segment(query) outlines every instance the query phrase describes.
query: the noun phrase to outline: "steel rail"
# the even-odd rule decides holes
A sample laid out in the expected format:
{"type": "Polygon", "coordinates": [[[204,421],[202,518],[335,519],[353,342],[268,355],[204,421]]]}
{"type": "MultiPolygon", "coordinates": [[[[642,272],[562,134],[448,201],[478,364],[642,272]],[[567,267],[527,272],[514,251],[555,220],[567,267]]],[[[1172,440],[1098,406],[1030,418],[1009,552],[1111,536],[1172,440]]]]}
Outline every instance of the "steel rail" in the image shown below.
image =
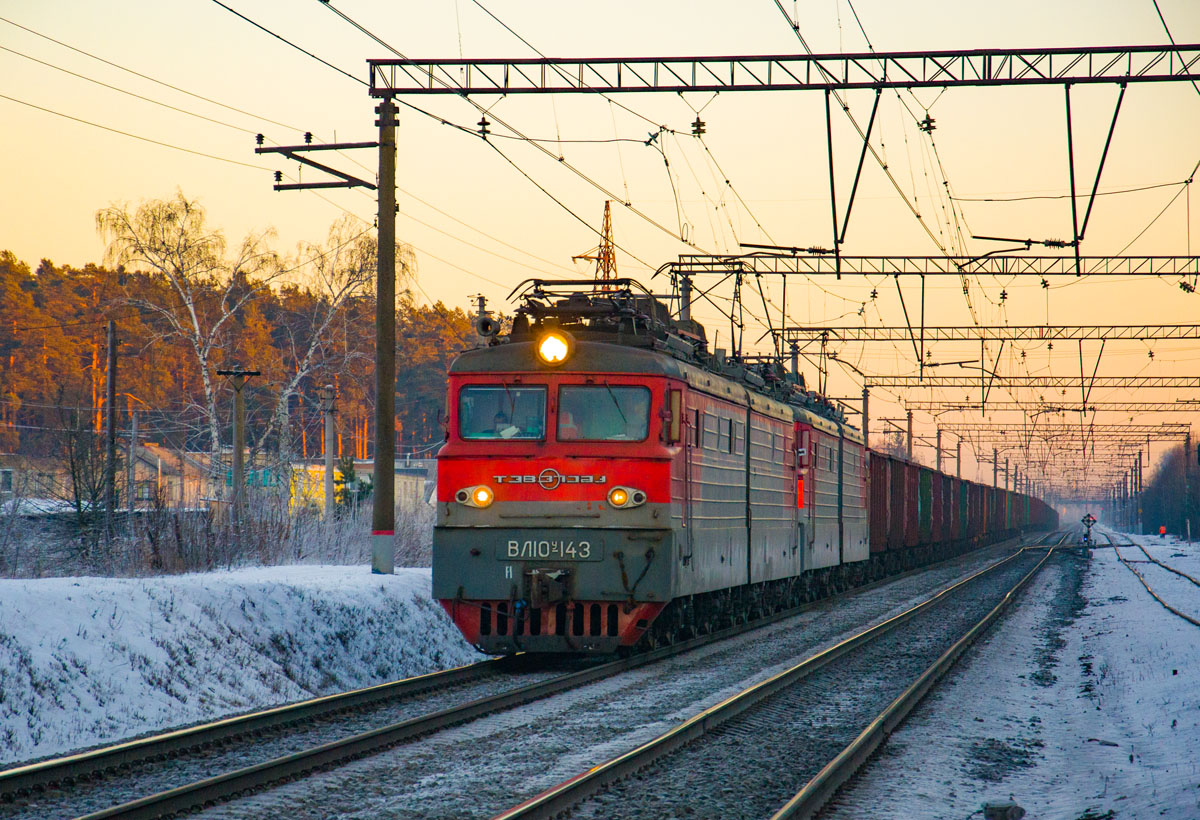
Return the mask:
{"type": "Polygon", "coordinates": [[[325,744],[300,752],[175,788],[83,816],[76,820],[147,820],[217,802],[322,768],[349,761],[426,734],[537,700],[625,671],[637,668],[795,616],[843,596],[859,593],[945,564],[970,553],[964,553],[944,560],[885,577],[849,590],[706,635],[498,694],[325,744]]]}
{"type": "Polygon", "coordinates": [[[465,666],[293,703],[174,730],[73,754],[22,765],[0,771],[0,799],[32,792],[61,782],[89,777],[101,772],[152,759],[167,757],[187,750],[274,728],[282,727],[321,717],[476,679],[500,670],[507,658],[494,658],[465,666]]]}
{"type": "Polygon", "coordinates": [[[1141,584],[1154,599],[1168,611],[1182,619],[1196,626],[1200,626],[1200,620],[1180,611],[1169,604],[1154,591],[1150,586],[1141,572],[1136,569],[1131,563],[1120,554],[1119,550],[1109,534],[1105,534],[1109,540],[1120,563],[1136,576],[1141,584]]]}
{"type": "Polygon", "coordinates": [[[1019,591],[1041,570],[1055,550],[1069,537],[1069,532],[1059,543],[1051,547],[1043,558],[1005,594],[995,607],[947,650],[877,717],[840,753],[772,816],[771,820],[813,817],[845,782],[864,766],[873,753],[899,725],[965,651],[1010,605],[1019,591]]]}
{"type": "Polygon", "coordinates": [[[1200,587],[1200,580],[1169,565],[1152,556],[1143,545],[1137,544],[1136,546],[1141,550],[1148,560],[1166,570],[1186,579],[1195,585],[1200,587]]]}
{"type": "Polygon", "coordinates": [[[714,705],[647,743],[561,783],[518,805],[494,816],[492,820],[525,820],[554,818],[605,786],[633,774],[662,757],[686,745],[775,693],[793,684],[835,660],[899,626],[934,605],[972,581],[1003,566],[1034,547],[1023,547],[1011,555],[940,591],[921,603],[812,656],[798,664],[714,705]]]}

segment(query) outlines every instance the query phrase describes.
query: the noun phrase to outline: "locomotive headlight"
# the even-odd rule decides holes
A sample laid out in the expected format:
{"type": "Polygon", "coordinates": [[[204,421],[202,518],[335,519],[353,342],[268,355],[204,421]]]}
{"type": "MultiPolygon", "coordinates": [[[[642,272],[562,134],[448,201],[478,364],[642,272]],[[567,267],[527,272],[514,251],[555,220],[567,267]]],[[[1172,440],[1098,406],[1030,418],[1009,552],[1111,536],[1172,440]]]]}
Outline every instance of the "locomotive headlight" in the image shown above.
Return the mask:
{"type": "Polygon", "coordinates": [[[572,336],[564,331],[555,329],[546,332],[538,340],[536,346],[536,353],[539,360],[545,364],[555,366],[562,364],[571,356],[574,348],[574,340],[572,336]]]}
{"type": "Polygon", "coordinates": [[[640,506],[645,503],[647,497],[644,491],[627,487],[618,486],[612,488],[609,492],[607,497],[609,504],[615,508],[622,509],[626,509],[640,506]]]}
{"type": "Polygon", "coordinates": [[[480,508],[487,508],[494,502],[494,493],[490,487],[483,485],[473,487],[461,489],[455,493],[455,498],[458,502],[468,506],[480,508]]]}

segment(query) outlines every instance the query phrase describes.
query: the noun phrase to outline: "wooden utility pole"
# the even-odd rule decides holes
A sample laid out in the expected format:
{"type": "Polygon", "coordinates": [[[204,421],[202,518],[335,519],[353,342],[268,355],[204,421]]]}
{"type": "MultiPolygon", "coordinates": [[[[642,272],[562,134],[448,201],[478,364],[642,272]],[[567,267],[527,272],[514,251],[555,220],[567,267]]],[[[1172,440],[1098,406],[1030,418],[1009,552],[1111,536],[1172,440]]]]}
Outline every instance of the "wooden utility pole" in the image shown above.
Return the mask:
{"type": "Polygon", "coordinates": [[[117,364],[117,340],[115,322],[110,319],[107,324],[107,355],[105,433],[106,431],[106,453],[104,477],[105,515],[105,529],[104,536],[108,561],[112,558],[110,550],[113,533],[113,520],[116,507],[116,386],[117,364]]]}
{"type": "Polygon", "coordinates": [[[333,385],[325,385],[321,390],[321,399],[324,416],[324,512],[327,519],[333,515],[335,498],[334,487],[334,466],[336,393],[333,385]]]}
{"type": "Polygon", "coordinates": [[[373,467],[372,573],[392,574],[394,570],[394,459],[395,435],[394,407],[395,387],[395,225],[396,203],[396,106],[390,98],[384,98],[377,108],[379,133],[378,227],[376,331],[376,444],[373,467]]]}
{"type": "Polygon", "coordinates": [[[248,377],[261,375],[260,371],[253,371],[237,369],[218,370],[216,374],[230,377],[234,390],[234,413],[232,429],[233,442],[231,487],[231,523],[236,530],[242,522],[244,510],[245,468],[244,462],[245,448],[245,410],[243,388],[248,377]]]}

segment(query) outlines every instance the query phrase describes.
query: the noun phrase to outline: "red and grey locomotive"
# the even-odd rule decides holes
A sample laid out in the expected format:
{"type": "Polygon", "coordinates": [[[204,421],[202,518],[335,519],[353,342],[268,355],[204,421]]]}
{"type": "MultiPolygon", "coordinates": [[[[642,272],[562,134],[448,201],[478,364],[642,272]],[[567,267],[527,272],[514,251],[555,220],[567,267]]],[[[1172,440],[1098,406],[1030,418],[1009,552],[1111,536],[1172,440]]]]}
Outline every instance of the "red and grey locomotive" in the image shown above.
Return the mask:
{"type": "Polygon", "coordinates": [[[453,362],[449,376],[447,440],[438,457],[437,519],[433,547],[433,592],[469,641],[485,652],[605,652],[684,638],[775,610],[1035,524],[1048,524],[1053,512],[1036,500],[1004,492],[1002,517],[993,495],[971,494],[972,484],[867,452],[862,436],[832,408],[774,362],[747,364],[708,350],[702,325],[673,318],[662,302],[624,278],[596,291],[591,283],[530,280],[508,336],[494,335],[453,362]],[[899,518],[914,518],[916,538],[890,538],[899,518]],[[890,484],[883,496],[869,489],[872,471],[890,484]]]}

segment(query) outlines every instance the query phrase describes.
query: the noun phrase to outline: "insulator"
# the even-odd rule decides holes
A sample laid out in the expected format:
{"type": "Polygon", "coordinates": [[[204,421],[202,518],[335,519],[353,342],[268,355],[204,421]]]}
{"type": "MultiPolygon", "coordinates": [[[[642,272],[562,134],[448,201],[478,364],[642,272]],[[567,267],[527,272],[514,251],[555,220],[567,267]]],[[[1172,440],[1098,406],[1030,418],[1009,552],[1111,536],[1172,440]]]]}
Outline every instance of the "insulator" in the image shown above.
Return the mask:
{"type": "Polygon", "coordinates": [[[260,133],[256,135],[256,144],[260,146],[264,144],[265,139],[264,134],[260,133]]]}
{"type": "Polygon", "coordinates": [[[305,144],[311,144],[312,142],[313,136],[311,132],[305,132],[304,137],[305,144]]]}
{"type": "Polygon", "coordinates": [[[278,170],[274,172],[274,178],[276,183],[282,183],[282,172],[278,170]]]}

